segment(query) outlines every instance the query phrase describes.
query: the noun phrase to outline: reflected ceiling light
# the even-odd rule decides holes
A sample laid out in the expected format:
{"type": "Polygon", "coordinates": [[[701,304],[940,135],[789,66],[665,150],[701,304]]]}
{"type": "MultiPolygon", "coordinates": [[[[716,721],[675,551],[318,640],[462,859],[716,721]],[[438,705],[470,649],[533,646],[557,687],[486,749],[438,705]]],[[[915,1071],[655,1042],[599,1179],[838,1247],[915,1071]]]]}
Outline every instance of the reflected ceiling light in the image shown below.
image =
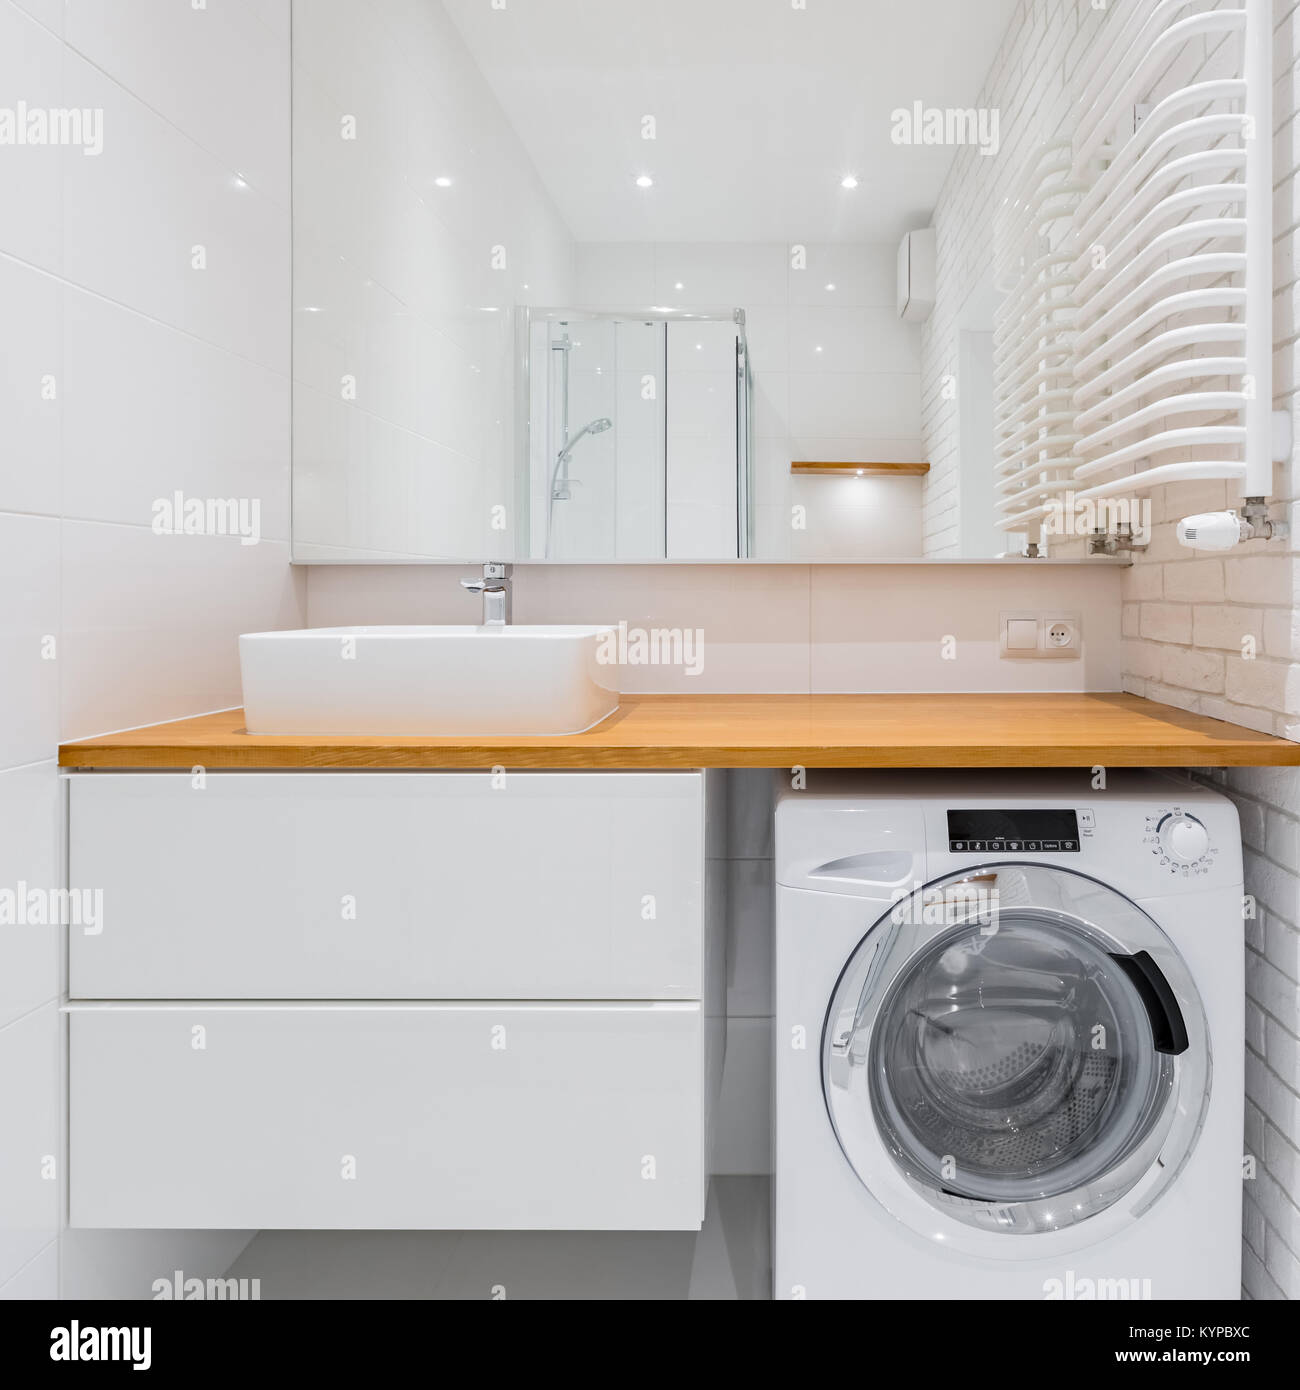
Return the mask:
{"type": "Polygon", "coordinates": [[[856,476],[860,478],[865,476],[865,471],[860,469],[856,472],[856,476]]]}
{"type": "Polygon", "coordinates": [[[841,187],[845,189],[855,189],[859,186],[858,179],[853,174],[846,174],[841,181],[841,187]]]}
{"type": "Polygon", "coordinates": [[[453,182],[451,178],[446,176],[441,176],[434,179],[436,186],[440,188],[447,188],[451,187],[453,182]]]}
{"type": "Polygon", "coordinates": [[[833,283],[829,283],[825,285],[825,290],[830,292],[834,292],[837,286],[833,283]]]}
{"type": "Polygon", "coordinates": [[[653,179],[649,176],[644,174],[636,178],[636,184],[638,188],[646,189],[653,186],[653,179]]]}
{"type": "Polygon", "coordinates": [[[822,353],[823,349],[822,345],[815,345],[815,353],[822,353]]]}
{"type": "Polygon", "coordinates": [[[674,288],[679,291],[684,289],[684,282],[676,282],[674,288]]]}

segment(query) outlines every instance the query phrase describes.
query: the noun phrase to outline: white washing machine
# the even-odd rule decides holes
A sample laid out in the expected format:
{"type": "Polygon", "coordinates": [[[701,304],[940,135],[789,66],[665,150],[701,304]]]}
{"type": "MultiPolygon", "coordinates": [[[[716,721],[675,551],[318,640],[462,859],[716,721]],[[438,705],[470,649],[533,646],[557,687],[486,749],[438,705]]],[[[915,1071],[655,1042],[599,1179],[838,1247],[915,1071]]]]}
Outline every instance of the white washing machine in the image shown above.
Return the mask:
{"type": "Polygon", "coordinates": [[[1240,1297],[1244,1027],[1242,858],[1236,809],[1226,798],[1173,775],[1111,771],[1104,791],[1084,772],[830,774],[776,798],[775,1269],[776,1298],[1183,1299],[1240,1297]]]}

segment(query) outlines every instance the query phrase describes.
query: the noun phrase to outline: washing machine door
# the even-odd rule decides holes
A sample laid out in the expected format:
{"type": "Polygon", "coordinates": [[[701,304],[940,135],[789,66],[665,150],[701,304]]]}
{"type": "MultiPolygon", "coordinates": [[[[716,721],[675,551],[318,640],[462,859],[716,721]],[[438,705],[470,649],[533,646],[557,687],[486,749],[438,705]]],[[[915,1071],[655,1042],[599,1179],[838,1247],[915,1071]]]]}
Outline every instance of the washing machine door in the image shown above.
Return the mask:
{"type": "Polygon", "coordinates": [[[922,1233],[942,1241],[973,1227],[983,1253],[1007,1238],[1083,1227],[1100,1239],[1121,1215],[1130,1220],[1172,1183],[1195,1145],[1209,1096],[1210,1057],[1203,1009],[1189,971],[1160,927],[1129,899],[1084,874],[1035,864],[997,863],[942,878],[902,899],[867,932],[841,974],[828,1011],[822,1038],[823,1084],[829,1115],[846,1158],[875,1198],[922,1233]]]}

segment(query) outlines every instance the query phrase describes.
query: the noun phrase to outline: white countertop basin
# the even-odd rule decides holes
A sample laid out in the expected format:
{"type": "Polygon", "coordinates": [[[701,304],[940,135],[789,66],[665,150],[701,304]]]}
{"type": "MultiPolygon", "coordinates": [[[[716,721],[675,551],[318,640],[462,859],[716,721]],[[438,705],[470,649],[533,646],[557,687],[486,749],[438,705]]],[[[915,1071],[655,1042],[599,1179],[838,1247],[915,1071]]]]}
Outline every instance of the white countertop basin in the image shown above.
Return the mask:
{"type": "Polygon", "coordinates": [[[250,733],[290,735],[541,736],[575,733],[590,729],[619,707],[618,666],[600,660],[608,627],[521,625],[500,627],[444,626],[368,626],[292,630],[241,635],[240,654],[246,726],[250,733]]]}

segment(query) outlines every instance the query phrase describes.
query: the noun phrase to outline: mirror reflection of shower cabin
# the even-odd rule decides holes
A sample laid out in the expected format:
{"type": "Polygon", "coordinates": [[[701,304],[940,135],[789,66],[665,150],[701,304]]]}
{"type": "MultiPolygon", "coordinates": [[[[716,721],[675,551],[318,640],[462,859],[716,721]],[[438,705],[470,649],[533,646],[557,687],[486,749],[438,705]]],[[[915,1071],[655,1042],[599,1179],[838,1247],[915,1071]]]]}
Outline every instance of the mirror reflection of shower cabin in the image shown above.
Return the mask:
{"type": "Polygon", "coordinates": [[[520,508],[528,558],[538,560],[633,560],[746,558],[752,554],[751,381],[743,311],[521,309],[519,323],[523,340],[518,401],[528,403],[521,427],[520,508]]]}

